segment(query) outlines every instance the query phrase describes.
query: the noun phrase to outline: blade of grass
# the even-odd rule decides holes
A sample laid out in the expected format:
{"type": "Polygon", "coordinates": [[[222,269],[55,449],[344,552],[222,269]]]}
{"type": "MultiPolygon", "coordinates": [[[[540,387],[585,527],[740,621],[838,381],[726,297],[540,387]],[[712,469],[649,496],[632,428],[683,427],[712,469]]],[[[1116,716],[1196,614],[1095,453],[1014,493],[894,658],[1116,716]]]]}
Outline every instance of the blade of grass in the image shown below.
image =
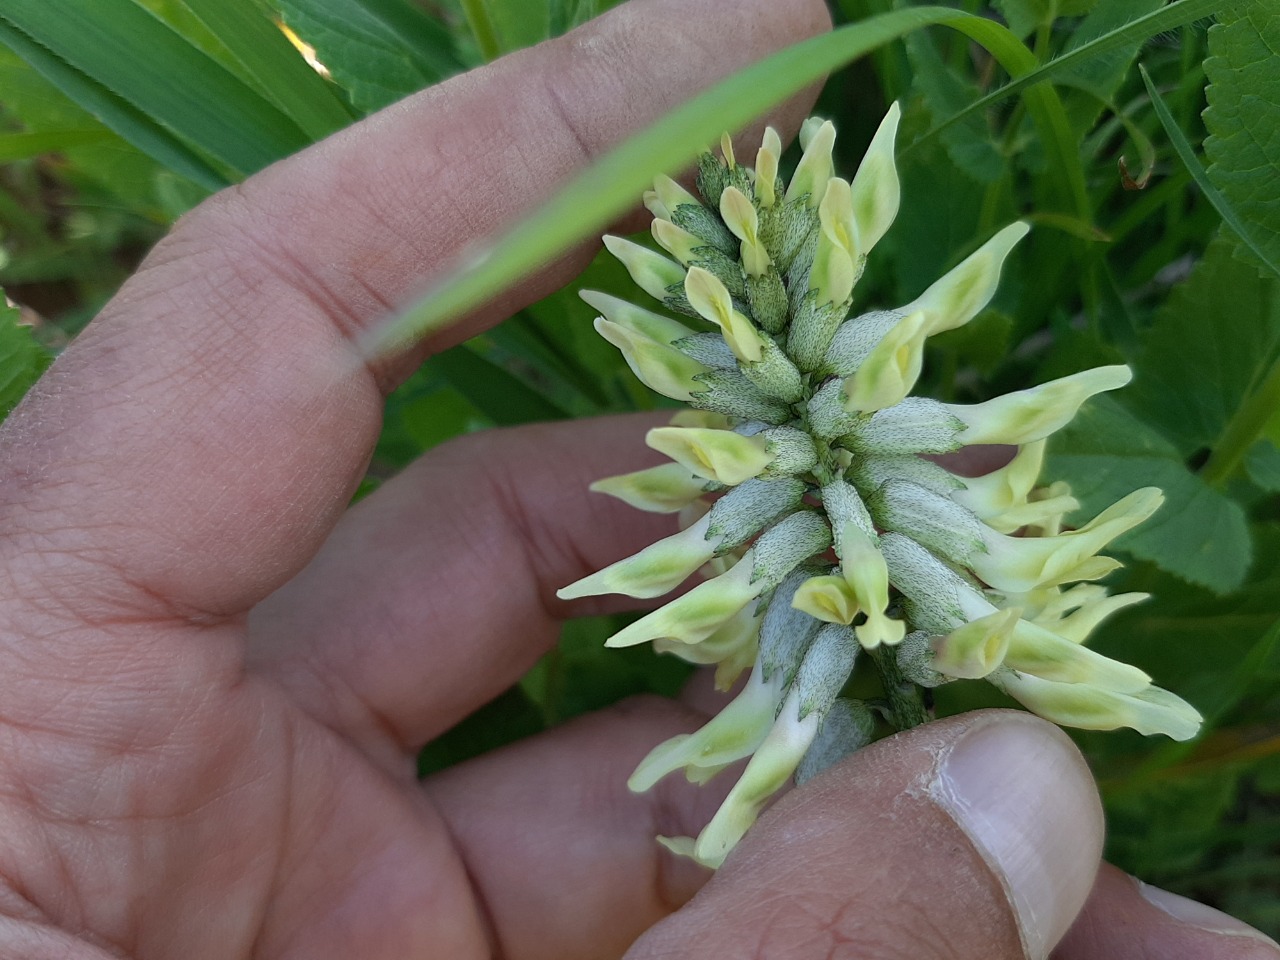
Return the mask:
{"type": "Polygon", "coordinates": [[[290,118],[134,0],[5,0],[0,17],[65,62],[243,177],[308,144],[308,138],[290,118]]]}
{"type": "Polygon", "coordinates": [[[461,0],[461,6],[482,55],[486,61],[491,61],[501,55],[502,51],[496,31],[485,0],[461,0]]]}
{"type": "Polygon", "coordinates": [[[188,145],[133,106],[64,61],[21,31],[13,27],[0,16],[0,40],[67,97],[92,114],[121,137],[168,169],[213,192],[226,186],[232,181],[188,145]]]}
{"type": "Polygon", "coordinates": [[[326,81],[310,67],[256,0],[181,0],[185,5],[218,39],[256,82],[258,91],[294,121],[311,140],[318,140],[350,123],[353,117],[326,81]]]}
{"type": "MultiPolygon", "coordinates": [[[[719,83],[620,145],[562,188],[549,202],[490,245],[475,248],[457,270],[369,338],[365,348],[375,353],[399,349],[414,339],[436,331],[606,224],[632,206],[657,171],[672,172],[688,164],[720,131],[736,129],[828,73],[913,30],[932,25],[948,25],[987,47],[999,58],[1010,55],[1010,33],[1000,25],[962,11],[939,7],[914,7],[882,14],[789,47],[719,83]]],[[[1062,113],[1055,91],[1045,88],[1039,105],[1057,104],[1057,113],[1062,113]]],[[[1057,146],[1072,139],[1059,122],[1049,124],[1059,131],[1057,146]]],[[[1020,63],[1032,54],[1014,40],[1025,56],[1012,55],[1020,63]]],[[[1076,171],[1080,162],[1072,147],[1076,171]]]]}
{"type": "Polygon", "coordinates": [[[1179,127],[1143,65],[1139,63],[1139,69],[1157,117],[1163,126],[1171,144],[1189,173],[1224,222],[1250,250],[1276,277],[1280,279],[1280,266],[1269,259],[1260,244],[1254,239],[1250,230],[1226,198],[1211,181],[1187,139],[1179,127]]]}
{"type": "Polygon", "coordinates": [[[913,150],[937,136],[945,129],[1013,95],[1045,81],[1076,64],[1176,28],[1214,14],[1221,7],[1221,0],[1178,0],[1171,4],[1084,44],[1063,55],[1015,76],[1011,81],[974,102],[936,125],[903,149],[903,153],[913,150]]]}

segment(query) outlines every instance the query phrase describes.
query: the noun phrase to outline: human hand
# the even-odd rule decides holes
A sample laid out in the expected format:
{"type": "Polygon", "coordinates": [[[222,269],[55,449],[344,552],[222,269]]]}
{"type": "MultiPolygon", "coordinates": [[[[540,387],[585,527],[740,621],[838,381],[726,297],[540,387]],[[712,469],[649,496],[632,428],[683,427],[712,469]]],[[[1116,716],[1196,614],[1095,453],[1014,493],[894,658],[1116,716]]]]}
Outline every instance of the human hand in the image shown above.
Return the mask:
{"type": "MultiPolygon", "coordinates": [[[[871,748],[779,804],[702,895],[664,921],[702,885],[706,874],[657,848],[653,834],[694,832],[715,800],[675,785],[643,798],[625,792],[626,773],[654,742],[697,723],[696,708],[650,700],[621,706],[418,783],[412,760],[419,746],[513,682],[556,637],[555,588],[653,539],[652,519],[585,495],[586,480],[627,467],[640,426],[629,419],[477,435],[438,452],[344,515],[377,435],[381,396],[427,351],[445,347],[563,283],[587,258],[581,250],[399,363],[364,369],[350,341],[472,240],[514,220],[585,159],[715,78],[826,23],[817,0],[741,0],[727,19],[714,1],[639,0],[576,34],[423,93],[217,197],[186,218],[3,426],[0,480],[0,659],[0,958],[104,958],[587,958],[618,956],[647,928],[632,957],[838,956],[1016,957],[1023,937],[1040,953],[1064,930],[1088,891],[1101,843],[1097,799],[1078,756],[1061,734],[1033,719],[1001,713],[937,724],[871,748]]],[[[1177,943],[1187,957],[1275,956],[1246,938],[1223,938],[1170,919],[1115,882],[1065,957],[1141,956],[1133,943],[1177,943]]],[[[801,104],[780,120],[794,130],[801,104]]]]}

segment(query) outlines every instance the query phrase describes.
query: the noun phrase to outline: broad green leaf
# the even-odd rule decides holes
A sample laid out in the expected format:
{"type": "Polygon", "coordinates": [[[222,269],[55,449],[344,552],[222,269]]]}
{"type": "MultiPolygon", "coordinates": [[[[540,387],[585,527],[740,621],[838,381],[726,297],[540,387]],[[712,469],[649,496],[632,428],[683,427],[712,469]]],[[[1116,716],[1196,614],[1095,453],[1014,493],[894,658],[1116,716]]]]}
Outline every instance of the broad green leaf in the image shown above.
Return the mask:
{"type": "Polygon", "coordinates": [[[1054,16],[1053,3],[1049,0],[993,0],[993,5],[1003,18],[1012,33],[1020,39],[1026,38],[1043,25],[1052,21],[1054,16]]]}
{"type": "Polygon", "coordinates": [[[246,176],[307,144],[308,140],[297,125],[272,104],[134,0],[8,0],[0,14],[9,25],[41,45],[71,67],[240,175],[246,176]]]}
{"type": "Polygon", "coordinates": [[[1249,451],[1246,457],[1245,465],[1249,478],[1262,489],[1272,493],[1280,492],[1280,448],[1270,441],[1265,439],[1256,443],[1249,451]]]}
{"type": "Polygon", "coordinates": [[[399,0],[273,0],[287,25],[316,50],[318,57],[361,114],[371,113],[462,69],[447,30],[439,23],[399,0]]]}
{"type": "Polygon", "coordinates": [[[265,8],[258,0],[182,0],[256,82],[258,90],[288,116],[313,140],[319,140],[350,122],[352,117],[330,86],[304,59],[267,15],[265,8]]]}
{"type": "Polygon", "coordinates": [[[579,10],[567,11],[565,0],[461,0],[461,4],[478,46],[487,61],[515,50],[534,45],[552,35],[553,26],[577,17],[579,10]]]}
{"type": "Polygon", "coordinates": [[[1217,774],[1174,782],[1159,782],[1139,791],[1108,794],[1107,801],[1108,840],[1105,855],[1123,868],[1154,883],[1167,883],[1169,879],[1179,879],[1198,864],[1206,847],[1212,845],[1217,823],[1230,807],[1236,795],[1238,777],[1217,774]]]}
{"type": "MultiPolygon", "coordinates": [[[[1135,364],[1136,378],[1121,400],[1175,443],[1184,458],[1202,450],[1217,451],[1228,426],[1248,397],[1259,387],[1280,354],[1280,282],[1258,276],[1256,269],[1233,258],[1230,245],[1221,240],[1212,243],[1187,280],[1176,288],[1143,340],[1143,351],[1135,364]]],[[[1256,434],[1243,447],[1251,446],[1256,434]]]]}
{"type": "Polygon", "coordinates": [[[1208,107],[1202,116],[1209,133],[1203,147],[1210,162],[1207,173],[1232,208],[1247,223],[1247,231],[1236,230],[1252,240],[1261,261],[1276,274],[1280,263],[1280,70],[1276,69],[1280,52],[1280,5],[1273,0],[1225,5],[1218,22],[1208,33],[1209,54],[1203,66],[1210,81],[1207,91],[1208,107]]]}
{"type": "Polygon", "coordinates": [[[1088,519],[1135,489],[1153,485],[1164,490],[1166,502],[1153,518],[1115,542],[1116,549],[1150,561],[1185,580],[1224,593],[1234,589],[1243,581],[1251,559],[1250,534],[1243,509],[1187,469],[1177,448],[1109,398],[1096,398],[1083,408],[1074,421],[1051,440],[1046,478],[1065,479],[1082,505],[1078,520],[1088,519]]]}
{"type": "MultiPolygon", "coordinates": [[[[414,338],[442,327],[630,208],[656,172],[672,172],[688,164],[720,131],[736,129],[825,74],[898,37],[932,24],[946,25],[985,45],[1010,72],[1021,73],[1035,66],[1034,56],[1003,27],[989,20],[943,7],[919,7],[893,11],[796,44],[726,79],[619,146],[563,187],[548,203],[481,252],[369,339],[367,350],[395,350],[414,338]]],[[[1026,100],[1048,144],[1061,191],[1088,209],[1078,152],[1056,94],[1050,88],[1034,88],[1026,100]]]]}
{"type": "MultiPolygon", "coordinates": [[[[977,89],[972,82],[945,63],[938,53],[932,37],[922,31],[906,37],[905,46],[913,71],[913,87],[922,94],[925,106],[935,120],[951,115],[977,96],[977,89]]],[[[974,115],[964,122],[950,126],[941,138],[953,163],[980,183],[991,183],[1002,177],[1007,163],[993,143],[993,135],[982,116],[974,115]]]]}
{"type": "Polygon", "coordinates": [[[64,95],[134,146],[164,166],[208,190],[217,190],[229,184],[230,180],[224,172],[215,169],[208,160],[178,137],[128,102],[74,68],[21,31],[14,28],[0,14],[0,40],[64,95]]]}
{"type": "Polygon", "coordinates": [[[933,128],[917,140],[912,146],[929,140],[953,124],[966,121],[969,116],[982,113],[997,103],[1032,86],[1039,84],[1092,58],[1128,48],[1160,33],[1180,27],[1218,12],[1223,0],[1177,0],[1166,6],[1091,41],[1083,44],[1044,64],[1038,65],[1015,77],[1011,81],[972,103],[933,128]]]}
{"type": "Polygon", "coordinates": [[[568,416],[566,412],[497,364],[479,355],[473,344],[469,343],[447,350],[427,362],[479,411],[500,427],[536,421],[562,419],[568,416]]]}
{"type": "Polygon", "coordinates": [[[0,421],[7,415],[46,368],[52,359],[47,351],[35,341],[30,328],[19,323],[19,312],[17,308],[8,306],[0,295],[0,421]]]}
{"type": "MultiPolygon", "coordinates": [[[[1135,37],[1127,44],[1079,62],[1062,70],[1055,79],[1058,84],[1077,88],[1082,92],[1065,99],[1075,129],[1083,134],[1093,129],[1103,111],[1115,98],[1123,81],[1130,71],[1144,40],[1135,37]]],[[[1124,27],[1136,18],[1156,12],[1166,5],[1164,0],[1128,0],[1124,3],[1102,3],[1097,5],[1070,34],[1063,52],[1068,53],[1124,27]]]]}

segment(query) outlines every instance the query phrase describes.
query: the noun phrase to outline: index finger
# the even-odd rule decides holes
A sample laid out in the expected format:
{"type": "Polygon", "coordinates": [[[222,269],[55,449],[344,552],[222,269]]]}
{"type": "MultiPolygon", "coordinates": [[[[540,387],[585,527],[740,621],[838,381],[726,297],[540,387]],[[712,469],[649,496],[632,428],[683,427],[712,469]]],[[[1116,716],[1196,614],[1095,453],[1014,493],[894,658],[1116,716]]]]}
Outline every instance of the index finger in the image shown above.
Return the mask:
{"type": "MultiPolygon", "coordinates": [[[[377,435],[381,395],[395,375],[354,365],[351,336],[387,312],[421,279],[440,272],[466,243],[517,219],[596,153],[729,72],[827,25],[820,0],[741,0],[727,17],[722,0],[634,0],[578,31],[423,92],[211,199],[177,227],[4,426],[4,439],[22,454],[0,468],[0,525],[10,531],[9,556],[45,556],[41,592],[69,583],[98,610],[203,619],[240,614],[293,574],[313,553],[349,499],[377,435]]],[[[581,250],[500,298],[456,330],[457,340],[554,288],[586,260],[581,250]]]]}

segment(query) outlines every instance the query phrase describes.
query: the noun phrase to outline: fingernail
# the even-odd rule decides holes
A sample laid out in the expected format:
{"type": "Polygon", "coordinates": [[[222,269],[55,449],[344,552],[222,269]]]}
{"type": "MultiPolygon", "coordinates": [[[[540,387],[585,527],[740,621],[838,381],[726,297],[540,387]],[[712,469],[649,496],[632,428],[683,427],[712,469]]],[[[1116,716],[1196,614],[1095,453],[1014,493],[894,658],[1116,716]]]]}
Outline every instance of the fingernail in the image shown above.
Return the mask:
{"type": "Polygon", "coordinates": [[[1144,883],[1136,879],[1139,892],[1148,902],[1176,920],[1217,935],[1250,939],[1269,946],[1280,956],[1280,944],[1239,920],[1214,908],[1174,893],[1144,883]]]}
{"type": "Polygon", "coordinates": [[[961,734],[941,763],[933,787],[933,797],[969,837],[1003,887],[1011,905],[1028,960],[1044,960],[1066,932],[1089,895],[1100,860],[1103,829],[1102,811],[1091,775],[1078,751],[1062,731],[1036,718],[1009,712],[987,716],[961,734]]]}

